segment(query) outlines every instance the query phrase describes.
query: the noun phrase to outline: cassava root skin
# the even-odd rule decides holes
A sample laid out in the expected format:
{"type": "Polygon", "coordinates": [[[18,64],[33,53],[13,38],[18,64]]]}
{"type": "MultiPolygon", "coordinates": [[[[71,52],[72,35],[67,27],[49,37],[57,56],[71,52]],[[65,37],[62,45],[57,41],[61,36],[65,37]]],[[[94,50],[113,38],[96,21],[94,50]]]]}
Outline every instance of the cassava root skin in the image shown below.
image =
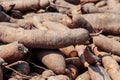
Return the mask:
{"type": "Polygon", "coordinates": [[[5,42],[3,43],[8,43],[12,42],[17,41],[24,44],[26,46],[30,48],[46,48],[55,49],[68,46],[72,44],[73,45],[78,44],[82,44],[89,40],[90,36],[89,37],[89,32],[87,30],[83,29],[77,29],[65,30],[64,32],[62,31],[63,32],[59,31],[45,30],[31,30],[17,29],[9,27],[2,27],[1,25],[0,30],[1,37],[0,35],[0,41],[5,42]],[[17,34],[14,34],[15,33],[17,34]]]}
{"type": "Polygon", "coordinates": [[[103,28],[103,33],[114,34],[120,34],[120,28],[119,24],[120,26],[119,20],[120,22],[120,16],[119,18],[120,15],[108,13],[98,13],[94,14],[86,14],[81,16],[90,23],[95,30],[102,30],[103,28]],[[92,21],[91,19],[92,17],[92,21]]]}
{"type": "Polygon", "coordinates": [[[92,80],[111,80],[108,74],[104,68],[100,66],[92,66],[92,65],[88,67],[88,71],[92,80]]]}
{"type": "Polygon", "coordinates": [[[98,48],[93,45],[93,50],[96,55],[100,55],[104,57],[102,57],[102,62],[104,67],[107,71],[107,72],[111,78],[113,80],[119,80],[120,72],[120,66],[119,65],[114,58],[110,55],[109,54],[109,53],[98,50],[100,49],[98,48]]]}
{"type": "Polygon", "coordinates": [[[0,80],[58,80],[120,80],[120,65],[117,63],[120,63],[120,23],[120,0],[0,0],[0,80]]]}
{"type": "Polygon", "coordinates": [[[41,8],[42,7],[46,7],[50,5],[48,4],[50,4],[48,0],[28,0],[30,1],[26,0],[19,0],[21,1],[15,0],[7,0],[0,2],[0,3],[5,11],[9,11],[13,5],[15,7],[13,8],[14,10],[25,11],[29,10],[36,9],[36,10],[41,8]]]}
{"type": "Polygon", "coordinates": [[[102,62],[105,68],[105,70],[106,68],[108,73],[112,79],[113,80],[119,80],[120,78],[119,79],[120,73],[120,67],[118,63],[110,56],[107,56],[102,58],[102,62]]]}
{"type": "Polygon", "coordinates": [[[77,56],[77,52],[74,46],[67,46],[69,47],[60,48],[59,50],[64,54],[65,54],[66,57],[76,57],[77,56]]]}
{"type": "Polygon", "coordinates": [[[47,67],[49,67],[47,68],[53,71],[58,74],[65,74],[65,70],[66,66],[65,60],[63,56],[64,55],[60,55],[62,54],[57,50],[41,50],[39,51],[40,50],[36,51],[38,59],[41,61],[42,61],[43,64],[47,67]]]}
{"type": "Polygon", "coordinates": [[[120,57],[120,42],[117,41],[106,37],[107,36],[101,35],[97,35],[99,36],[94,36],[93,39],[93,43],[102,50],[108,52],[109,52],[113,54],[119,55],[120,57]]]}
{"type": "Polygon", "coordinates": [[[17,41],[9,44],[3,45],[0,46],[0,57],[4,59],[5,61],[9,63],[14,62],[21,59],[22,58],[23,58],[28,51],[28,49],[26,47],[25,48],[23,44],[19,43],[17,41]]]}

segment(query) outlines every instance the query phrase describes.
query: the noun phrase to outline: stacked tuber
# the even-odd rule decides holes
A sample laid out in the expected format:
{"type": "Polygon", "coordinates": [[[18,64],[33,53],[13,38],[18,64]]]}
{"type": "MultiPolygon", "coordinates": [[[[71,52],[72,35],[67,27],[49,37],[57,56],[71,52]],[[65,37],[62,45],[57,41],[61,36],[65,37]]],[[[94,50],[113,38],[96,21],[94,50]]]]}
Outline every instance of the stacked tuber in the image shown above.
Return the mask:
{"type": "Polygon", "coordinates": [[[0,80],[120,80],[120,64],[119,66],[120,60],[120,10],[119,12],[120,4],[120,0],[0,0],[0,80]]]}

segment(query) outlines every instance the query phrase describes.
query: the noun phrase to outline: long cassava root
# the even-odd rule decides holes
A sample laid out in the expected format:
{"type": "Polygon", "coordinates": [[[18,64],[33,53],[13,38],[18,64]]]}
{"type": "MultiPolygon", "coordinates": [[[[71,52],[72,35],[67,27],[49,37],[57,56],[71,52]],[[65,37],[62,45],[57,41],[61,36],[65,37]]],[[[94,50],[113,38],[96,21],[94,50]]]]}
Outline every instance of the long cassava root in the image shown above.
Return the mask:
{"type": "Polygon", "coordinates": [[[104,34],[105,33],[112,34],[120,34],[120,25],[119,27],[120,23],[119,25],[120,18],[119,15],[108,13],[98,13],[94,14],[90,14],[82,15],[82,17],[86,19],[93,27],[95,30],[99,30],[103,29],[104,34]],[[91,19],[92,17],[92,21],[91,19]]]}
{"type": "Polygon", "coordinates": [[[0,3],[5,11],[9,11],[12,7],[13,6],[14,6],[13,9],[16,10],[25,11],[30,10],[34,9],[32,10],[37,9],[35,10],[42,8],[42,7],[46,7],[50,5],[48,4],[50,4],[48,0],[43,0],[45,1],[41,0],[28,0],[30,1],[26,0],[19,0],[21,1],[15,0],[7,0],[0,2],[0,3]]]}
{"type": "Polygon", "coordinates": [[[48,30],[31,30],[17,29],[9,27],[0,27],[0,32],[1,36],[0,37],[0,41],[1,41],[5,43],[9,43],[14,41],[18,41],[24,44],[25,46],[33,48],[50,48],[52,49],[57,48],[64,47],[68,46],[72,44],[75,45],[75,44],[84,43],[89,40],[90,36],[89,37],[89,32],[87,30],[83,29],[77,29],[65,30],[64,32],[48,30]],[[15,33],[17,34],[14,34],[15,33]],[[20,37],[17,37],[18,36],[20,37]]]}
{"type": "Polygon", "coordinates": [[[103,35],[98,35],[100,36],[94,36],[93,39],[93,43],[97,46],[104,51],[108,52],[113,54],[120,55],[120,48],[119,50],[120,46],[120,43],[118,41],[108,38],[107,37],[103,35]]]}

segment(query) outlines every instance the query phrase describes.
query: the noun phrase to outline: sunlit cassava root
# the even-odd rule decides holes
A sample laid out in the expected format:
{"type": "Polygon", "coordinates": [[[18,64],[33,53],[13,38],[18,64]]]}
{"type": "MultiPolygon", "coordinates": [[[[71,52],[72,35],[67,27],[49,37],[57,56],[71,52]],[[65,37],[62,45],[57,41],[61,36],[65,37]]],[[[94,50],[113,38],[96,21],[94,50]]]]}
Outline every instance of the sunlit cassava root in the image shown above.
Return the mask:
{"type": "MultiPolygon", "coordinates": [[[[38,25],[41,21],[42,23],[43,21],[43,25],[45,24],[46,26],[48,23],[48,22],[46,23],[44,23],[46,21],[47,21],[57,22],[61,23],[70,28],[84,28],[88,30],[89,32],[93,32],[93,28],[92,27],[88,22],[88,21],[84,19],[81,15],[73,15],[73,18],[72,19],[66,15],[65,14],[57,13],[52,13],[48,12],[50,13],[36,14],[29,17],[27,17],[24,19],[12,19],[12,17],[10,21],[13,23],[16,23],[20,26],[25,26],[27,24],[31,24],[38,25]],[[35,21],[37,20],[37,22],[40,22],[38,23],[34,22],[35,21]],[[34,19],[35,18],[37,19],[34,19]]],[[[50,25],[51,23],[50,22],[49,23],[50,25]]]]}
{"type": "MultiPolygon", "coordinates": [[[[120,14],[119,7],[120,9],[120,1],[118,0],[107,0],[102,2],[101,0],[101,4],[104,4],[102,5],[106,4],[108,4],[106,6],[108,7],[106,8],[98,8],[96,4],[96,7],[95,4],[91,3],[90,3],[83,5],[83,11],[85,11],[85,13],[109,13],[120,14]]],[[[98,1],[98,3],[99,3],[99,2],[98,1]]]]}
{"type": "Polygon", "coordinates": [[[120,42],[117,41],[109,38],[103,35],[98,35],[100,36],[94,36],[93,39],[93,43],[102,50],[110,53],[115,54],[120,56],[120,42]]]}
{"type": "Polygon", "coordinates": [[[65,60],[63,56],[64,55],[60,55],[62,54],[58,51],[56,50],[38,50],[40,51],[36,51],[38,59],[41,61],[42,61],[43,64],[47,67],[49,68],[47,69],[53,70],[55,73],[60,74],[65,74],[65,70],[66,66],[65,60]]]}
{"type": "Polygon", "coordinates": [[[82,7],[82,13],[86,13],[84,14],[91,13],[102,13],[109,12],[107,10],[103,9],[97,8],[94,3],[86,3],[88,4],[84,4],[82,7]]]}
{"type": "Polygon", "coordinates": [[[50,5],[49,1],[47,0],[28,0],[30,1],[26,0],[19,0],[21,1],[15,0],[5,0],[1,2],[0,3],[5,11],[8,11],[13,7],[14,10],[25,11],[30,10],[34,9],[32,10],[37,9],[35,10],[42,8],[44,8],[50,5]]]}
{"type": "Polygon", "coordinates": [[[118,11],[120,7],[120,1],[118,0],[107,0],[107,2],[109,9],[113,11],[115,13],[120,14],[120,11],[118,11]]]}
{"type": "Polygon", "coordinates": [[[118,63],[111,57],[113,56],[108,55],[110,54],[102,51],[100,51],[96,48],[94,48],[94,52],[95,54],[99,54],[99,55],[103,56],[102,59],[103,66],[104,66],[110,76],[112,80],[119,80],[120,72],[120,67],[118,63]]]}
{"type": "Polygon", "coordinates": [[[1,36],[0,37],[0,41],[5,42],[3,43],[8,43],[16,41],[23,43],[25,46],[33,48],[50,48],[52,49],[64,47],[68,46],[72,44],[73,45],[78,44],[82,44],[89,40],[90,36],[89,37],[89,32],[87,30],[83,29],[76,29],[66,30],[61,32],[61,31],[45,30],[29,30],[19,29],[19,28],[17,29],[9,27],[4,27],[0,26],[0,32],[1,36]],[[15,33],[17,34],[14,34],[15,33]],[[20,37],[17,37],[18,36],[20,37]]]}
{"type": "Polygon", "coordinates": [[[107,37],[115,40],[120,42],[120,36],[108,35],[107,37]]]}
{"type": "Polygon", "coordinates": [[[24,46],[23,44],[19,43],[17,41],[9,44],[3,45],[0,46],[0,57],[4,59],[5,61],[9,63],[14,62],[23,58],[28,51],[29,50],[25,47],[24,46]]]}
{"type": "MultiPolygon", "coordinates": [[[[94,3],[89,3],[82,6],[82,13],[86,13],[84,14],[91,13],[109,13],[120,14],[120,12],[118,10],[117,12],[118,8],[116,9],[116,6],[115,8],[113,9],[108,9],[107,7],[105,8],[97,8],[94,3]]],[[[120,5],[118,6],[117,7],[119,7],[120,7],[120,5]]]]}
{"type": "Polygon", "coordinates": [[[120,34],[120,28],[119,24],[120,26],[119,20],[120,22],[120,16],[119,18],[120,15],[113,14],[107,13],[98,13],[94,14],[88,14],[82,15],[83,19],[84,17],[85,19],[86,20],[92,25],[95,30],[99,30],[103,29],[103,33],[114,34],[120,34]],[[92,21],[91,19],[92,17],[92,21]]]}
{"type": "MultiPolygon", "coordinates": [[[[22,25],[23,26],[27,24],[33,24],[37,25],[39,23],[40,25],[40,22],[50,21],[55,22],[61,23],[65,25],[68,25],[72,23],[72,22],[71,18],[64,14],[59,13],[55,13],[47,12],[49,13],[35,14],[31,15],[33,16],[25,17],[25,19],[13,19],[15,20],[11,19],[11,21],[13,21],[15,23],[19,24],[17,25],[22,25]],[[56,18],[56,16],[57,16],[57,17],[56,18]],[[34,22],[35,21],[37,22],[34,22]]],[[[43,26],[45,24],[46,25],[49,23],[47,22],[48,23],[43,23],[43,26]]],[[[51,24],[50,22],[49,24],[51,24]]]]}
{"type": "Polygon", "coordinates": [[[0,80],[120,80],[120,22],[120,0],[0,0],[0,80]]]}
{"type": "MultiPolygon", "coordinates": [[[[61,23],[70,28],[84,28],[88,30],[89,32],[93,32],[94,31],[92,27],[88,22],[88,21],[83,18],[82,16],[78,15],[74,15],[72,19],[66,15],[65,14],[57,13],[52,13],[48,12],[50,13],[36,14],[34,14],[28,17],[25,17],[25,19],[14,19],[11,17],[7,15],[6,14],[6,18],[8,18],[8,21],[5,22],[17,23],[19,25],[17,26],[22,26],[23,27],[29,24],[29,25],[33,25],[37,28],[39,29],[44,28],[40,23],[46,21],[50,21],[55,22],[59,22],[59,25],[61,23]]],[[[48,23],[48,22],[47,22],[47,24],[45,23],[46,26],[48,23]]],[[[49,23],[50,25],[51,23],[50,22],[49,23]]],[[[49,26],[48,28],[50,28],[49,26]]],[[[44,26],[44,23],[43,24],[44,26]]]]}
{"type": "Polygon", "coordinates": [[[118,5],[120,2],[119,0],[107,0],[107,3],[109,7],[109,9],[113,9],[117,6],[115,5],[118,5]]]}
{"type": "MultiPolygon", "coordinates": [[[[96,56],[104,56],[104,54],[102,52],[101,54],[97,52],[99,49],[96,45],[92,44],[91,46],[91,50],[95,53],[96,56]]],[[[119,64],[120,60],[120,57],[118,55],[110,54],[108,55],[111,55],[113,59],[117,61],[119,64]]]]}

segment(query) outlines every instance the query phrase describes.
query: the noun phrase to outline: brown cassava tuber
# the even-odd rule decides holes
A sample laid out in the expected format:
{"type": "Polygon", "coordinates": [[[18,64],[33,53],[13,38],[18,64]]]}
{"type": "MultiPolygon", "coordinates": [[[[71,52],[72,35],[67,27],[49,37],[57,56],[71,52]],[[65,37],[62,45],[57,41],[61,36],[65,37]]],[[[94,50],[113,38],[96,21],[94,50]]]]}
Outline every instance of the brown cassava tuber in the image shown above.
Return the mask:
{"type": "Polygon", "coordinates": [[[5,43],[9,43],[15,41],[17,41],[24,44],[26,46],[32,48],[50,48],[52,49],[64,47],[68,46],[72,44],[73,45],[78,44],[82,44],[89,40],[90,36],[89,37],[89,32],[87,30],[83,29],[76,29],[66,30],[63,32],[59,31],[47,30],[29,30],[19,29],[19,28],[17,29],[9,27],[2,27],[1,25],[0,30],[1,37],[0,35],[0,41],[4,42],[5,43]],[[17,34],[14,34],[15,33],[17,34]],[[18,36],[20,37],[17,37],[18,36]]]}

